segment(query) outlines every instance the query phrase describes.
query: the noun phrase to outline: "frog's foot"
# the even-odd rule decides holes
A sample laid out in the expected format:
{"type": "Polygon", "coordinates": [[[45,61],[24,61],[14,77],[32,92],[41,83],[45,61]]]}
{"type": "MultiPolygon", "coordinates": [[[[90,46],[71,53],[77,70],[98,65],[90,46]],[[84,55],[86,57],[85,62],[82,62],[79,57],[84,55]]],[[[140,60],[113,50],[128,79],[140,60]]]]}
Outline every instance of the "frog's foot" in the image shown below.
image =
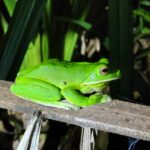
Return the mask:
{"type": "Polygon", "coordinates": [[[82,107],[90,106],[95,104],[109,102],[111,101],[111,99],[108,95],[104,95],[100,93],[96,93],[89,96],[86,96],[84,95],[80,92],[74,89],[66,88],[62,90],[61,93],[69,102],[75,105],[82,107]]]}
{"type": "Polygon", "coordinates": [[[100,103],[102,103],[111,102],[112,100],[112,98],[111,97],[107,95],[103,95],[103,97],[101,99],[100,103]]]}

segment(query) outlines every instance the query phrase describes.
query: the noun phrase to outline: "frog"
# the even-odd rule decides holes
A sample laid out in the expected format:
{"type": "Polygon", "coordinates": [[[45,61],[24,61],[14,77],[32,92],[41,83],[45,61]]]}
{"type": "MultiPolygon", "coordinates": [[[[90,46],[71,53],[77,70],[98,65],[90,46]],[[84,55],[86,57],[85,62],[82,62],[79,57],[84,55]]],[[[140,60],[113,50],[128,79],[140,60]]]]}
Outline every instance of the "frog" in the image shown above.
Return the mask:
{"type": "Polygon", "coordinates": [[[109,82],[120,78],[120,70],[118,69],[112,71],[108,68],[110,64],[108,58],[102,58],[98,61],[94,62],[75,62],[63,61],[56,59],[49,59],[38,65],[36,65],[21,71],[17,75],[14,84],[11,85],[10,90],[13,94],[19,97],[29,101],[43,105],[48,106],[56,107],[66,109],[74,109],[86,107],[97,104],[105,103],[111,101],[111,97],[107,94],[104,94],[103,91],[108,85],[109,82]]]}

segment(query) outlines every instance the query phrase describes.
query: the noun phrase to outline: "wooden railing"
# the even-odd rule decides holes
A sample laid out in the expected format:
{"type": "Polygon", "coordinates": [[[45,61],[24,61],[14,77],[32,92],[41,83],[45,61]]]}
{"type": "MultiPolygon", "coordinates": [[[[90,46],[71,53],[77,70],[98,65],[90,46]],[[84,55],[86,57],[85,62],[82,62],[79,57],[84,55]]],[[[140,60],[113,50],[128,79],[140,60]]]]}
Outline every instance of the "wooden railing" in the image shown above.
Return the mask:
{"type": "Polygon", "coordinates": [[[39,105],[22,99],[15,96],[10,93],[9,88],[11,84],[11,82],[4,81],[0,81],[0,108],[6,109],[18,112],[29,114],[33,113],[33,112],[38,110],[42,112],[44,114],[45,118],[55,120],[72,124],[83,127],[89,127],[109,132],[127,136],[136,138],[144,140],[150,141],[150,107],[133,103],[125,102],[118,100],[113,100],[112,102],[103,104],[95,105],[90,107],[84,108],[78,111],[68,110],[66,110],[55,108],[39,105]]]}

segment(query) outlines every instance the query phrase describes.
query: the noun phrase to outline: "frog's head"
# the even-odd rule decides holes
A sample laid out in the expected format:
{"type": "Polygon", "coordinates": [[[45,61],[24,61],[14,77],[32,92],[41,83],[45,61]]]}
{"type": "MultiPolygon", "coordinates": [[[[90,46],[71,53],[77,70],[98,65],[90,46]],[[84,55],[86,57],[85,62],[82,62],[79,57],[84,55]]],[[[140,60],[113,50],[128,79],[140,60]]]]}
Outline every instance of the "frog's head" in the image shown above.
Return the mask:
{"type": "Polygon", "coordinates": [[[89,72],[89,74],[85,80],[83,84],[97,84],[106,83],[110,81],[115,80],[119,78],[120,78],[121,74],[120,75],[120,70],[110,71],[108,65],[109,67],[109,63],[108,59],[104,58],[101,58],[103,59],[99,59],[101,60],[93,64],[94,65],[93,69],[89,72]]]}

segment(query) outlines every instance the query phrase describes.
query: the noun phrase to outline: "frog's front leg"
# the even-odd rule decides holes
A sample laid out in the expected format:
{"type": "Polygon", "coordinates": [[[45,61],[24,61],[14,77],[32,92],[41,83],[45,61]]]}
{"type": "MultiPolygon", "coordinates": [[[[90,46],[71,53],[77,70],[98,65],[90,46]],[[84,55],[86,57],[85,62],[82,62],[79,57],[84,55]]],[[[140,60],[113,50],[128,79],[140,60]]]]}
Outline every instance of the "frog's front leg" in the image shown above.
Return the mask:
{"type": "Polygon", "coordinates": [[[83,107],[93,105],[99,103],[103,103],[111,101],[111,99],[108,95],[104,95],[100,93],[92,94],[90,96],[86,96],[79,91],[75,90],[77,89],[68,88],[64,88],[61,92],[64,97],[71,103],[75,105],[83,107]]]}

